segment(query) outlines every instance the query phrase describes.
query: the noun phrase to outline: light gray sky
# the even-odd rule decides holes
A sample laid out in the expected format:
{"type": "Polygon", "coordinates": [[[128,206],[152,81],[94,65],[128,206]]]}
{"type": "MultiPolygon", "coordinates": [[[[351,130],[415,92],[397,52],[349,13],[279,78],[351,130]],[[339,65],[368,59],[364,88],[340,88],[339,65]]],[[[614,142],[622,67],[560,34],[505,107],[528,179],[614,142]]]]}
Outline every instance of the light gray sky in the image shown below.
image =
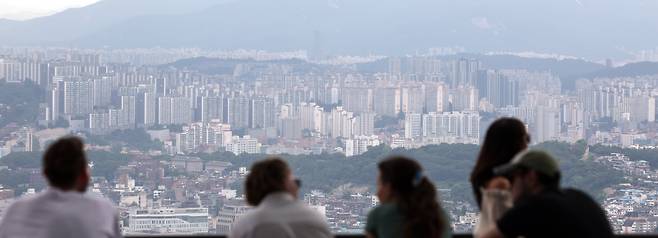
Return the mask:
{"type": "Polygon", "coordinates": [[[23,20],[52,14],[69,8],[82,7],[96,2],[100,0],[0,0],[0,18],[16,20],[23,20]]]}

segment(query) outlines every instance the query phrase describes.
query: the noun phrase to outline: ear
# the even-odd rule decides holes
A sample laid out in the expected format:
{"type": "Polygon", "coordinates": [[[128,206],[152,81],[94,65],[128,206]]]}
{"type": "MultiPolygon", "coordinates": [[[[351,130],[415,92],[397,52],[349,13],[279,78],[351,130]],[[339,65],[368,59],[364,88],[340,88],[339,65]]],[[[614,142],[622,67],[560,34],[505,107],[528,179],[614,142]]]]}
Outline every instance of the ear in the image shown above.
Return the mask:
{"type": "Polygon", "coordinates": [[[88,168],[84,170],[77,179],[77,184],[75,189],[78,191],[82,192],[86,191],[87,187],[88,186],[91,179],[90,169],[88,168]]]}
{"type": "Polygon", "coordinates": [[[43,177],[46,181],[48,185],[50,185],[50,181],[48,177],[48,174],[45,169],[43,170],[42,171],[43,177]]]}
{"type": "Polygon", "coordinates": [[[294,181],[294,175],[290,172],[289,172],[284,181],[284,189],[296,197],[300,189],[294,181]]]}
{"type": "Polygon", "coordinates": [[[90,181],[91,179],[91,168],[87,168],[84,173],[84,176],[87,181],[90,181]]]}

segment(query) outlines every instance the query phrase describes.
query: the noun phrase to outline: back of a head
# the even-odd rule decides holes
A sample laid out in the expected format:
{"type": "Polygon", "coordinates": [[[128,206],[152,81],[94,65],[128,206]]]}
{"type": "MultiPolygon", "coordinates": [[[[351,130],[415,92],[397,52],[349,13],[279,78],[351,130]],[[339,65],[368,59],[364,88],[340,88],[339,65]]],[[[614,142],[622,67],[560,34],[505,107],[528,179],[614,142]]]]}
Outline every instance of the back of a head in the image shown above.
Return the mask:
{"type": "Polygon", "coordinates": [[[495,121],[487,130],[477,161],[470,178],[472,182],[487,173],[490,173],[494,167],[507,163],[517,154],[527,148],[530,139],[523,122],[515,118],[502,118],[495,121]]]}
{"type": "Polygon", "coordinates": [[[88,164],[84,150],[84,144],[79,138],[73,137],[67,137],[58,140],[49,146],[43,157],[43,165],[44,173],[50,185],[63,190],[70,190],[74,188],[79,177],[86,171],[88,164]]]}
{"type": "Polygon", "coordinates": [[[379,163],[380,179],[383,183],[390,184],[399,207],[405,219],[404,230],[405,237],[439,237],[446,228],[442,217],[435,186],[423,173],[422,168],[419,163],[414,160],[400,156],[396,156],[387,159],[379,163]]]}
{"type": "Polygon", "coordinates": [[[422,167],[414,160],[401,156],[393,156],[379,163],[380,179],[384,182],[390,184],[394,192],[401,196],[405,194],[409,194],[415,188],[413,183],[419,173],[422,173],[422,167]]]}
{"type": "Polygon", "coordinates": [[[257,162],[253,164],[245,182],[246,199],[248,204],[255,206],[258,206],[267,195],[276,192],[285,191],[285,180],[290,170],[286,162],[279,158],[270,158],[265,160],[257,162]]]}

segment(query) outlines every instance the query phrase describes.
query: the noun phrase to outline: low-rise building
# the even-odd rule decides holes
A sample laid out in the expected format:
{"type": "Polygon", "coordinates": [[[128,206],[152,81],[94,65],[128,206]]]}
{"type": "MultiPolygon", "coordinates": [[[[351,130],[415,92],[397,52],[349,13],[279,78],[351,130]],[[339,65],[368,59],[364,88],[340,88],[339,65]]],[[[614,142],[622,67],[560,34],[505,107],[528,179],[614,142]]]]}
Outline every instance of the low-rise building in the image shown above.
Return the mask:
{"type": "Polygon", "coordinates": [[[209,232],[209,216],[207,208],[163,208],[161,209],[140,209],[131,211],[129,215],[129,226],[126,230],[126,234],[204,234],[209,232]]]}

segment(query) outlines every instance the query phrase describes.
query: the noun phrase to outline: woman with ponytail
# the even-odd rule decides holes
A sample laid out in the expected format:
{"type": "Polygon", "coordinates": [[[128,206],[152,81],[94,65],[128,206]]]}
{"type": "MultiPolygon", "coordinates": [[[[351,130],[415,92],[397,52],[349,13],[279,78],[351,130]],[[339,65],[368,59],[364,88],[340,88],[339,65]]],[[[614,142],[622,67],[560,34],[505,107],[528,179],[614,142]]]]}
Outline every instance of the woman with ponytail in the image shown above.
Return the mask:
{"type": "Polygon", "coordinates": [[[366,228],[367,238],[410,238],[414,237],[435,238],[451,237],[449,222],[438,202],[437,189],[423,173],[421,166],[416,161],[403,157],[392,157],[379,163],[379,171],[377,195],[381,203],[369,213],[366,228]]]}

